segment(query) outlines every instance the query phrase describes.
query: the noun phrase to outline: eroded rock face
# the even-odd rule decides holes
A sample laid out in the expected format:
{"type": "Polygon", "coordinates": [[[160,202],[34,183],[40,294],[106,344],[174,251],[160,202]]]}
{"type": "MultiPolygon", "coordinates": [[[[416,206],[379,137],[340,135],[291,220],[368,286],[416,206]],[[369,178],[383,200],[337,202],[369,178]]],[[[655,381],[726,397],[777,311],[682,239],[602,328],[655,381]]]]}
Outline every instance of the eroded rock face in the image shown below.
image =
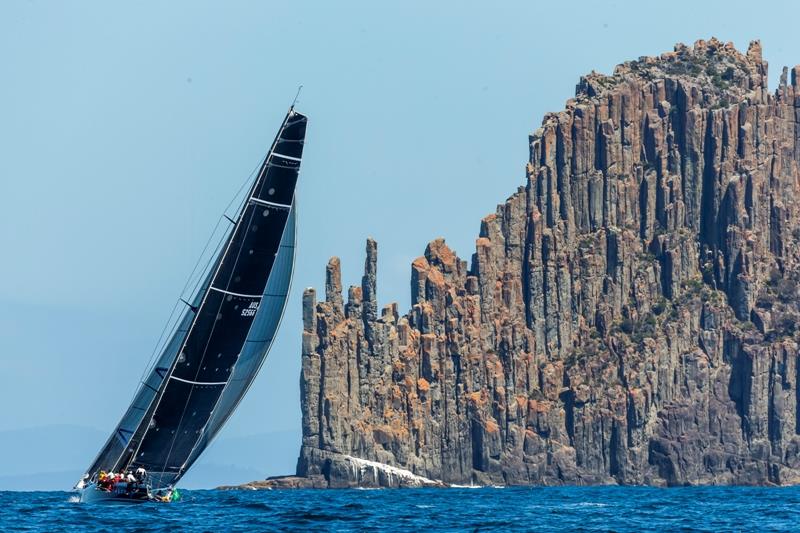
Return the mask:
{"type": "Polygon", "coordinates": [[[377,311],[377,244],[369,240],[364,279],[343,298],[339,260],[328,263],[325,301],[318,301],[314,289],[305,290],[301,391],[304,436],[296,474],[328,486],[392,484],[375,476],[365,480],[344,457],[355,457],[408,470],[427,479],[460,484],[788,484],[800,480],[798,388],[798,281],[800,277],[800,67],[785,71],[776,92],[767,91],[767,66],[755,41],[745,55],[715,39],[618,66],[611,77],[593,73],[583,78],[563,111],[547,115],[531,138],[526,184],[483,220],[471,262],[463,261],[441,240],[432,241],[411,267],[412,310],[400,317],[395,303],[377,311]]]}

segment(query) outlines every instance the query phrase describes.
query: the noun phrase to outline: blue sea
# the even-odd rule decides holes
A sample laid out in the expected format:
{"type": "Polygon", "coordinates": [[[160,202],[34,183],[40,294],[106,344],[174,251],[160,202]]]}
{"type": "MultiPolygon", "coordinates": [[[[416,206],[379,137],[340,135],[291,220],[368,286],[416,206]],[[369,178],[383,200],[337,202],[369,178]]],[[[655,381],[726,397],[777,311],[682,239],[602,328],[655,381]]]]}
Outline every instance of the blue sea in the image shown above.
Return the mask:
{"type": "Polygon", "coordinates": [[[557,488],[499,488],[361,490],[182,491],[183,500],[173,504],[104,505],[76,503],[68,492],[0,492],[0,531],[74,531],[87,530],[110,531],[265,531],[286,530],[309,531],[581,531],[792,531],[800,528],[800,488],[742,488],[712,487],[702,488],[561,487],[557,488]]]}

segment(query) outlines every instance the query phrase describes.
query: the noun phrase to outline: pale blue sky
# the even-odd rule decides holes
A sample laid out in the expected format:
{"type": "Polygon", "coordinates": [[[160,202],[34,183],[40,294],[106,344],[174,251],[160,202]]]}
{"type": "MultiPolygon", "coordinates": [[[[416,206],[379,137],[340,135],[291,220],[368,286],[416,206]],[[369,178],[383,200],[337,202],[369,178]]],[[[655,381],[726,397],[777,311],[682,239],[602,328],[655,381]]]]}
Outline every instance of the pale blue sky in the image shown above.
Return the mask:
{"type": "MultiPolygon", "coordinates": [[[[258,380],[221,437],[236,438],[276,431],[282,439],[299,441],[300,294],[305,286],[322,287],[325,263],[332,254],[342,257],[344,285],[360,282],[364,241],[369,234],[379,240],[379,302],[409,306],[409,264],[431,239],[442,236],[466,259],[472,254],[480,220],[523,183],[528,134],[537,128],[545,111],[561,110],[581,75],[593,69],[607,73],[620,61],[670,50],[675,43],[716,36],[745,49],[749,40],[761,37],[773,87],[782,65],[800,63],[797,2],[672,1],[666,4],[635,2],[281,2],[59,2],[6,0],[0,4],[0,246],[0,430],[12,440],[18,429],[63,424],[109,432],[127,405],[163,325],[218,216],[269,145],[299,83],[305,85],[298,108],[309,116],[309,130],[299,188],[299,249],[291,299],[279,338],[258,380]]],[[[282,441],[277,470],[287,473],[294,470],[295,448],[282,441]]],[[[72,445],[53,431],[53,449],[72,445]]],[[[65,466],[63,470],[82,470],[92,457],[65,466]]]]}

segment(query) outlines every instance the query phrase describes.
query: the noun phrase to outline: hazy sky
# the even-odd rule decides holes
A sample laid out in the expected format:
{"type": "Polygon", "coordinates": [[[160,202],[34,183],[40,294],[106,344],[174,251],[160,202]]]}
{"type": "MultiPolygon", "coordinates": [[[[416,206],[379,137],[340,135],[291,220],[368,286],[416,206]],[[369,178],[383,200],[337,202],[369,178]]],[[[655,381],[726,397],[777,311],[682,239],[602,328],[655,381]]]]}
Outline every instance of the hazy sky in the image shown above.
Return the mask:
{"type": "MultiPolygon", "coordinates": [[[[582,74],[594,70],[609,73],[619,61],[671,50],[674,44],[714,36],[745,49],[750,39],[761,38],[773,88],[782,66],[800,63],[798,2],[674,1],[668,2],[340,2],[318,1],[202,2],[4,1],[0,6],[0,251],[0,431],[67,423],[110,432],[128,404],[163,325],[208,236],[225,206],[264,154],[299,84],[305,85],[297,108],[310,117],[299,187],[298,254],[292,294],[280,335],[259,378],[222,435],[230,438],[281,430],[282,439],[299,439],[300,296],[304,286],[322,287],[325,263],[332,254],[342,257],[344,286],[359,283],[367,235],[379,242],[378,305],[396,301],[408,308],[410,263],[432,239],[441,236],[465,259],[472,254],[480,220],[524,182],[528,134],[537,128],[545,112],[560,110],[582,74]]],[[[293,472],[296,454],[286,454],[284,472],[293,472]]],[[[54,431],[52,447],[71,446],[54,431]]]]}

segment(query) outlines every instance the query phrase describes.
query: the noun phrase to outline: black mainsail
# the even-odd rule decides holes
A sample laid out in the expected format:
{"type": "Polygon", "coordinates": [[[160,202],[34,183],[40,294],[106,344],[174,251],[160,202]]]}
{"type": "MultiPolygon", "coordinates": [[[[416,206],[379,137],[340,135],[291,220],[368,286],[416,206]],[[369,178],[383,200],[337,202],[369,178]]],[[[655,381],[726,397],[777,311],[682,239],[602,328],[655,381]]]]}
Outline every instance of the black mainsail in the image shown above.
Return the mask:
{"type": "Polygon", "coordinates": [[[91,479],[101,470],[118,471],[142,467],[147,470],[153,488],[172,487],[195,461],[231,415],[251,384],[267,355],[284,310],[292,274],[295,245],[295,220],[294,197],[305,137],[307,118],[294,110],[292,105],[240,208],[232,229],[172,336],[139,388],[129,408],[87,472],[91,479]]]}

